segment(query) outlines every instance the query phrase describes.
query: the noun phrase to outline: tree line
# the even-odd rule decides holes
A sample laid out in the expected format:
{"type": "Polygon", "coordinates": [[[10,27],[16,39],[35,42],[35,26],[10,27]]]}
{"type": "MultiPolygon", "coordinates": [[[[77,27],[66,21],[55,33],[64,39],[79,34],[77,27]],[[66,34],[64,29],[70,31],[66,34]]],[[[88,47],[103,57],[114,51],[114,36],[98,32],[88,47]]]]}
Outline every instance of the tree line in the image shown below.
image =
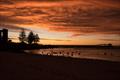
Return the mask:
{"type": "Polygon", "coordinates": [[[34,44],[32,43],[37,44],[38,43],[40,39],[38,35],[39,34],[36,34],[31,31],[30,31],[28,35],[26,35],[26,33],[24,29],[20,32],[19,37],[19,39],[21,43],[23,43],[34,44]]]}

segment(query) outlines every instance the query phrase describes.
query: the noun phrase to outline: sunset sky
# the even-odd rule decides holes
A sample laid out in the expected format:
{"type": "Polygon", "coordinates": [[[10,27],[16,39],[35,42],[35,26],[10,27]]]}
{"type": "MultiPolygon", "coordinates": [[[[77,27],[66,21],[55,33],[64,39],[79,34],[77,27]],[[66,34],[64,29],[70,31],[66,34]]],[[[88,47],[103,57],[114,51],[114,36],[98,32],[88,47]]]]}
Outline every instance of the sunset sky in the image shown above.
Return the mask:
{"type": "Polygon", "coordinates": [[[38,33],[40,38],[41,38],[40,43],[43,44],[57,44],[78,45],[82,45],[101,44],[105,44],[111,43],[115,45],[120,45],[120,0],[0,0],[0,29],[4,28],[8,28],[9,30],[9,36],[12,40],[13,41],[18,42],[18,41],[19,32],[24,28],[27,32],[27,33],[32,30],[34,33],[38,33]]]}

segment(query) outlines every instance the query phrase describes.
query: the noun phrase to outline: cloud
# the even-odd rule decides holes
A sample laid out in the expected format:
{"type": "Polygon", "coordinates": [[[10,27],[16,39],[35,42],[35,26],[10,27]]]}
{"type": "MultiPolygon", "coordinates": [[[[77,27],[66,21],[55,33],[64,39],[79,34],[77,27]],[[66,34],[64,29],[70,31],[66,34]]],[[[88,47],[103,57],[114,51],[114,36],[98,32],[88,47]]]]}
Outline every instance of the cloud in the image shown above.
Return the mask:
{"type": "Polygon", "coordinates": [[[120,34],[119,30],[120,30],[119,24],[120,26],[120,19],[119,21],[120,15],[119,16],[120,12],[120,8],[109,8],[111,7],[105,8],[100,8],[102,7],[98,8],[92,8],[86,7],[86,9],[82,8],[82,7],[78,5],[76,6],[68,7],[53,8],[52,11],[54,11],[54,15],[50,15],[44,18],[48,20],[48,22],[52,22],[50,23],[57,26],[63,26],[61,27],[55,27],[51,28],[50,26],[50,30],[61,31],[59,30],[64,31],[77,32],[77,34],[85,33],[86,34],[91,33],[95,34],[93,33],[99,33],[103,34],[107,33],[110,34],[108,33],[115,34],[120,34]]]}
{"type": "Polygon", "coordinates": [[[12,31],[17,32],[23,30],[23,29],[27,31],[31,31],[25,28],[22,28],[18,26],[5,24],[0,24],[0,29],[4,28],[9,29],[12,31]]]}
{"type": "Polygon", "coordinates": [[[10,0],[0,0],[0,4],[3,5],[3,4],[6,5],[10,5],[14,3],[10,0]]]}
{"type": "MultiPolygon", "coordinates": [[[[42,27],[41,24],[45,24],[49,26],[44,27],[46,28],[50,31],[68,32],[72,32],[73,33],[72,36],[76,36],[88,34],[92,35],[97,34],[106,34],[110,35],[113,34],[120,35],[120,26],[119,28],[120,22],[120,5],[119,7],[120,0],[0,0],[0,24],[4,24],[19,25],[39,25],[39,27],[42,27]]],[[[7,27],[6,25],[5,27],[7,27]]]]}
{"type": "Polygon", "coordinates": [[[112,39],[100,39],[98,40],[107,41],[120,41],[120,40],[112,39]]]}
{"type": "Polygon", "coordinates": [[[41,38],[41,40],[49,40],[60,41],[70,41],[72,40],[67,40],[57,39],[53,39],[41,38]]]}

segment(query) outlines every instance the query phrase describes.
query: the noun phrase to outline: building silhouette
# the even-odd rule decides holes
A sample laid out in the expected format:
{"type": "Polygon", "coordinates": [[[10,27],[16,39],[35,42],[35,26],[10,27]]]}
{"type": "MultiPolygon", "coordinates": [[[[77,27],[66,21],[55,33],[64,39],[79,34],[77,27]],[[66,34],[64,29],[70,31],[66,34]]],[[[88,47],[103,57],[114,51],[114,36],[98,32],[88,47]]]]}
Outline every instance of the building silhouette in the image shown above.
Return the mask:
{"type": "Polygon", "coordinates": [[[8,29],[3,29],[1,30],[0,31],[0,43],[2,43],[3,44],[8,42],[8,29]]]}

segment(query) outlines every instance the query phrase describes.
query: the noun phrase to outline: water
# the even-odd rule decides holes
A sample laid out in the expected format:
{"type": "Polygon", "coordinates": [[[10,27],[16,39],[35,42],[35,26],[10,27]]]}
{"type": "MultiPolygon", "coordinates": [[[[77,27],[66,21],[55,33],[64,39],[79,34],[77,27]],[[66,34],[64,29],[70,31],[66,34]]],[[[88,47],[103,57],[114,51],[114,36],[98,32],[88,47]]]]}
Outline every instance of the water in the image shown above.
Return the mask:
{"type": "Polygon", "coordinates": [[[35,50],[27,51],[27,50],[25,51],[30,53],[44,55],[61,56],[68,57],[76,58],[80,58],[95,59],[107,60],[114,61],[119,61],[120,63],[120,49],[103,49],[89,48],[53,48],[51,49],[45,49],[35,50]]]}

